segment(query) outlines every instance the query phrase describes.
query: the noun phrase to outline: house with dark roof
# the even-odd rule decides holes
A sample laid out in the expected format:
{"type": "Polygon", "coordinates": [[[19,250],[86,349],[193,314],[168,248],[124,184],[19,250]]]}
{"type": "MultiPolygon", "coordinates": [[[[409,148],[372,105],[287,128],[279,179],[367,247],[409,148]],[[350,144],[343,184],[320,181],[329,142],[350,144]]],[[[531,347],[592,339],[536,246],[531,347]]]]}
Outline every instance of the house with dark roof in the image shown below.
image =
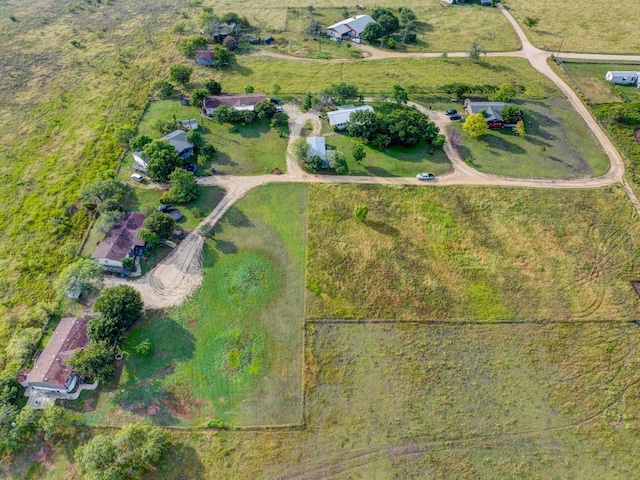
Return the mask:
{"type": "Polygon", "coordinates": [[[103,239],[97,246],[92,256],[98,263],[104,267],[107,272],[114,273],[126,273],[122,260],[127,257],[134,257],[142,254],[143,248],[146,243],[136,236],[137,230],[141,227],[146,217],[142,213],[136,212],[129,212],[116,222],[103,239]]]}
{"type": "Polygon", "coordinates": [[[85,347],[88,343],[87,330],[87,320],[83,318],[62,318],[43,350],[34,357],[34,366],[30,369],[22,370],[18,377],[19,383],[25,387],[31,387],[35,390],[63,393],[69,393],[75,389],[80,379],[66,363],[74,352],[85,347]]]}
{"type": "Polygon", "coordinates": [[[195,55],[196,62],[198,65],[209,66],[214,66],[216,59],[216,57],[213,51],[207,48],[203,49],[197,51],[195,55]]]}
{"type": "Polygon", "coordinates": [[[359,39],[361,34],[369,23],[375,23],[374,19],[368,15],[357,15],[328,26],[325,33],[333,40],[337,41],[351,39],[349,38],[359,39]]]}
{"type": "Polygon", "coordinates": [[[216,108],[222,105],[225,105],[235,110],[248,110],[255,111],[255,105],[267,99],[266,94],[264,93],[252,93],[250,94],[219,94],[207,97],[203,101],[203,113],[207,116],[212,116],[216,108]]]}
{"type": "MultiPolygon", "coordinates": [[[[491,129],[499,129],[507,126],[511,126],[511,124],[506,124],[501,114],[502,111],[507,105],[512,106],[516,105],[512,103],[498,102],[483,102],[471,101],[470,99],[466,99],[463,103],[468,114],[483,113],[487,121],[488,127],[491,129]]],[[[518,120],[524,119],[524,115],[521,110],[518,120]]]]}
{"type": "Polygon", "coordinates": [[[191,158],[194,154],[194,146],[192,143],[188,142],[186,138],[187,134],[184,130],[176,130],[163,136],[160,139],[166,141],[173,146],[177,154],[184,160],[191,158]]]}
{"type": "Polygon", "coordinates": [[[225,38],[230,35],[235,35],[239,32],[237,26],[234,22],[229,24],[221,24],[212,29],[212,40],[216,43],[222,43],[225,38]]]}

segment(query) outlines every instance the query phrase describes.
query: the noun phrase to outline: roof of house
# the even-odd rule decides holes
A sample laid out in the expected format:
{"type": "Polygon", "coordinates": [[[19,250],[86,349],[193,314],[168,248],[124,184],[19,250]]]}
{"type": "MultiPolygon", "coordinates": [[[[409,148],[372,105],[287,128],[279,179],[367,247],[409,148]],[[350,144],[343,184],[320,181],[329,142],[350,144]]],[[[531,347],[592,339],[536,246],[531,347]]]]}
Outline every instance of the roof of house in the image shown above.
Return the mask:
{"type": "Polygon", "coordinates": [[[126,257],[133,246],[144,246],[145,243],[136,236],[137,229],[141,227],[146,217],[142,213],[136,212],[129,212],[124,215],[123,218],[119,219],[96,248],[91,258],[105,258],[116,261],[119,261],[126,257]]]}
{"type": "Polygon", "coordinates": [[[71,373],[71,369],[64,364],[75,350],[85,347],[88,342],[87,332],[87,320],[83,318],[62,318],[45,347],[35,362],[34,366],[25,378],[28,383],[43,383],[56,387],[65,388],[65,383],[71,373]]]}
{"type": "Polygon", "coordinates": [[[250,94],[220,94],[207,97],[203,102],[203,105],[205,109],[209,108],[214,109],[222,105],[225,105],[234,108],[250,106],[254,106],[258,103],[265,100],[267,98],[265,93],[252,93],[250,94]]]}
{"type": "Polygon", "coordinates": [[[376,22],[373,18],[368,15],[357,15],[336,23],[326,28],[335,30],[341,34],[347,33],[349,31],[353,31],[359,35],[369,23],[376,22]]]}
{"type": "Polygon", "coordinates": [[[358,111],[369,111],[373,112],[374,110],[370,105],[364,105],[356,107],[350,105],[338,107],[338,110],[327,113],[330,125],[332,126],[344,124],[348,122],[352,113],[358,111]]]}
{"type": "Polygon", "coordinates": [[[173,146],[177,153],[179,154],[185,150],[190,149],[194,147],[194,145],[186,140],[187,133],[183,130],[176,130],[163,136],[161,139],[166,141],[173,146]]]}
{"type": "Polygon", "coordinates": [[[208,49],[202,49],[197,51],[194,58],[214,62],[216,57],[213,51],[207,48],[208,49]]]}
{"type": "Polygon", "coordinates": [[[197,130],[199,127],[197,119],[193,119],[181,120],[180,122],[184,128],[188,129],[189,130],[197,130]]]}
{"type": "Polygon", "coordinates": [[[501,113],[505,106],[514,104],[501,102],[475,102],[468,99],[464,103],[465,107],[470,114],[477,113],[484,111],[487,112],[485,116],[488,122],[503,122],[504,120],[501,113]]]}
{"type": "Polygon", "coordinates": [[[640,72],[634,71],[608,71],[606,75],[610,74],[614,76],[638,76],[640,72]]]}
{"type": "Polygon", "coordinates": [[[325,138],[320,136],[307,137],[307,143],[309,146],[309,155],[316,155],[322,159],[322,160],[326,160],[326,149],[325,138]]]}

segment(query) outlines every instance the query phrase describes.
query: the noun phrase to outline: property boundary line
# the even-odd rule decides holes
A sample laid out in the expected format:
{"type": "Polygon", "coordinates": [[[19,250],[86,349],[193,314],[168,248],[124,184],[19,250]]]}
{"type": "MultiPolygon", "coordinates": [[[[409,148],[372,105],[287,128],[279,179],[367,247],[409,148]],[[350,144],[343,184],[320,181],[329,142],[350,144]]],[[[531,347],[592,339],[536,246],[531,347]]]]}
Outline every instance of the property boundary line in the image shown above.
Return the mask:
{"type": "Polygon", "coordinates": [[[452,320],[430,319],[308,319],[306,323],[317,325],[327,324],[328,325],[337,325],[360,324],[364,325],[379,324],[403,324],[426,325],[439,325],[452,326],[473,325],[492,326],[525,325],[529,324],[538,325],[555,325],[559,324],[566,325],[574,324],[578,325],[591,324],[623,324],[635,322],[637,320],[622,320],[590,319],[580,320],[576,319],[556,320],[530,320],[522,319],[498,321],[470,320],[462,320],[458,321],[452,320]]]}

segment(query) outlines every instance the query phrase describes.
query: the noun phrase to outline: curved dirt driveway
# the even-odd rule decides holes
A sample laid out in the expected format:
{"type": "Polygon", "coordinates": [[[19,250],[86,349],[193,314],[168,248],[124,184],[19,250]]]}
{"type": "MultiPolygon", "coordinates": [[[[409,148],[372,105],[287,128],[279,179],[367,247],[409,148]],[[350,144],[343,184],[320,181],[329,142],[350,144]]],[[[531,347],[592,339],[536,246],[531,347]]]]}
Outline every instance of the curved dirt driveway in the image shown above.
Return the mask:
{"type": "MultiPolygon", "coordinates": [[[[234,203],[241,198],[252,188],[269,183],[343,183],[397,185],[425,185],[414,178],[402,178],[317,175],[306,173],[291,154],[290,147],[287,156],[287,173],[282,175],[270,175],[247,177],[221,175],[201,178],[198,184],[220,186],[227,192],[221,201],[199,226],[184,239],[173,252],[144,277],[131,281],[110,277],[105,283],[109,285],[124,283],[131,285],[141,292],[147,309],[162,308],[180,304],[196,290],[202,281],[202,249],[205,235],[234,203]]],[[[467,165],[460,157],[448,138],[444,149],[453,166],[452,172],[439,177],[429,185],[482,185],[551,188],[595,188],[621,182],[630,200],[640,215],[640,204],[623,177],[624,165],[621,157],[609,139],[574,92],[550,67],[547,62],[550,53],[536,48],[528,40],[523,31],[507,10],[498,4],[498,7],[509,21],[520,38],[522,49],[516,52],[492,52],[486,56],[506,56],[527,58],[534,68],[547,77],[563,92],[597,137],[610,159],[611,168],[604,176],[593,178],[579,178],[571,180],[536,179],[516,179],[481,173],[467,165]]],[[[301,129],[309,121],[313,127],[312,135],[320,134],[321,124],[315,112],[302,113],[296,106],[286,105],[285,110],[290,116],[290,127],[289,148],[294,140],[301,137],[301,129]]],[[[377,51],[368,47],[361,47],[371,54],[366,60],[408,57],[439,57],[439,53],[407,54],[377,51]]],[[[568,58],[616,60],[640,60],[640,56],[616,55],[562,54],[568,58]]],[[[419,105],[411,103],[435,122],[444,132],[448,118],[442,113],[430,111],[419,105]]],[[[302,61],[328,61],[289,57],[285,55],[264,52],[259,55],[302,61]]],[[[458,52],[448,54],[452,57],[464,57],[467,53],[458,52]]]]}

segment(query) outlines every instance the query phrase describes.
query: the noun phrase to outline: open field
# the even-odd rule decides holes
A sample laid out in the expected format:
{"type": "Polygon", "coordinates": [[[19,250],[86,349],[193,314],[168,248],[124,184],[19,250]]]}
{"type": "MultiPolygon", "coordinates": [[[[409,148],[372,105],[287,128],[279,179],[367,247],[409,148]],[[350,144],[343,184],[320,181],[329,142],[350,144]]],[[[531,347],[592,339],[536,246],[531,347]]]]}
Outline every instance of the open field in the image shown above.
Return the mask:
{"type": "Polygon", "coordinates": [[[619,62],[615,63],[599,62],[580,62],[563,60],[564,67],[569,75],[576,83],[591,103],[606,103],[624,101],[640,101],[640,91],[637,87],[631,86],[613,85],[605,80],[606,72],[612,70],[631,70],[635,71],[640,70],[640,66],[636,64],[619,62]]]}
{"type": "Polygon", "coordinates": [[[564,52],[578,52],[632,54],[637,53],[640,48],[640,39],[636,34],[637,20],[640,16],[640,3],[621,0],[606,1],[588,0],[581,2],[559,2],[552,0],[543,0],[536,2],[525,0],[507,0],[502,2],[511,12],[523,28],[530,41],[537,47],[557,52],[561,45],[564,52]],[[523,22],[527,16],[539,18],[539,24],[533,29],[528,29],[523,22]]]}
{"type": "MultiPolygon", "coordinates": [[[[241,125],[219,124],[211,120],[201,118],[199,108],[195,106],[182,106],[177,97],[150,103],[139,125],[139,133],[147,135],[153,138],[158,138],[162,135],[153,129],[154,121],[161,119],[169,121],[175,116],[179,120],[194,118],[198,119],[204,139],[216,148],[216,152],[213,162],[208,163],[200,168],[198,174],[208,174],[210,167],[213,166],[222,173],[230,174],[249,175],[270,173],[276,167],[284,171],[287,142],[286,133],[281,139],[275,129],[270,128],[265,122],[257,120],[248,126],[241,125]]],[[[235,89],[223,84],[224,91],[230,93],[242,92],[242,87],[235,89]]],[[[132,156],[126,155],[124,163],[128,168],[133,164],[132,156]]],[[[133,171],[131,167],[125,171],[130,175],[133,171]]],[[[266,86],[267,94],[270,86],[266,86]]]]}
{"type": "Polygon", "coordinates": [[[595,136],[583,120],[572,108],[568,101],[563,98],[556,98],[541,102],[518,102],[525,114],[526,135],[522,137],[515,134],[510,128],[491,130],[481,138],[474,138],[464,131],[460,122],[452,124],[449,131],[462,157],[469,165],[482,172],[514,177],[564,178],[603,175],[610,168],[609,160],[595,136]]]}
{"type": "Polygon", "coordinates": [[[128,355],[117,382],[100,390],[99,400],[79,401],[76,407],[87,410],[86,421],[91,424],[117,425],[132,419],[146,417],[158,423],[198,426],[213,420],[239,425],[299,424],[301,420],[302,390],[301,368],[304,286],[307,185],[280,185],[256,188],[230,210],[216,228],[215,238],[205,244],[205,283],[188,303],[163,313],[150,313],[145,320],[135,325],[124,347],[128,355]],[[148,337],[153,345],[150,357],[137,357],[134,346],[148,337]]]}
{"type": "MultiPolygon", "coordinates": [[[[237,64],[227,70],[215,73],[216,78],[221,82],[226,91],[239,91],[248,83],[254,86],[256,91],[268,91],[273,83],[281,84],[281,96],[299,96],[308,91],[318,93],[340,81],[355,83],[368,96],[377,96],[382,89],[390,93],[394,84],[401,84],[412,94],[430,94],[440,92],[443,85],[459,82],[471,85],[484,85],[509,82],[526,85],[526,90],[521,97],[529,99],[541,99],[558,95],[558,90],[548,79],[534,70],[526,60],[517,58],[487,58],[475,65],[465,58],[452,58],[445,61],[438,58],[412,58],[369,61],[360,60],[330,61],[323,62],[311,60],[292,61],[262,57],[237,57],[237,64]]],[[[194,73],[194,83],[210,78],[210,71],[201,66],[194,73]]]]}
{"type": "Polygon", "coordinates": [[[619,186],[596,190],[566,190],[560,191],[478,187],[438,188],[347,186],[322,185],[311,188],[310,211],[307,317],[313,319],[336,318],[386,318],[441,321],[529,319],[544,321],[636,318],[640,312],[640,303],[628,282],[640,275],[637,259],[638,243],[635,232],[640,228],[634,211],[619,186]],[[359,222],[352,217],[355,204],[365,204],[370,208],[367,223],[359,222]]]}

